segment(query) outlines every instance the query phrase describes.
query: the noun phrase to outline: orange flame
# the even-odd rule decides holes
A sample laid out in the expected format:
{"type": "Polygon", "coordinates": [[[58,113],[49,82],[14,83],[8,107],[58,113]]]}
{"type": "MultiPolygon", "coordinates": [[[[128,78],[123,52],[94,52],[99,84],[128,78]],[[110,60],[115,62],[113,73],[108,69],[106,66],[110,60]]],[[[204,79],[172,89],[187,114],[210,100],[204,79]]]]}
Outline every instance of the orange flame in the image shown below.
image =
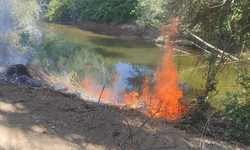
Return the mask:
{"type": "Polygon", "coordinates": [[[139,100],[137,99],[138,95],[138,93],[134,91],[130,92],[132,93],[125,93],[124,97],[123,102],[129,106],[127,107],[134,108],[135,109],[137,104],[139,103],[139,100]]]}
{"type": "MultiPolygon", "coordinates": [[[[177,20],[172,20],[172,24],[168,26],[163,26],[161,34],[167,39],[165,44],[168,48],[168,52],[164,54],[163,59],[161,65],[157,70],[157,76],[151,91],[149,94],[150,87],[148,85],[148,78],[146,77],[144,82],[143,87],[141,98],[147,108],[147,115],[149,116],[166,118],[166,119],[174,121],[182,116],[186,110],[186,107],[179,103],[179,99],[183,97],[182,91],[178,88],[177,84],[178,80],[177,73],[172,55],[173,55],[172,45],[171,38],[173,38],[178,31],[177,24],[177,20]]],[[[125,94],[124,103],[133,108],[139,102],[137,98],[133,97],[133,93],[125,94]],[[131,98],[132,95],[132,100],[131,98]]]]}
{"type": "Polygon", "coordinates": [[[86,91],[87,91],[89,95],[94,96],[93,90],[92,89],[87,78],[85,78],[83,84],[82,82],[82,87],[84,87],[86,91]]]}
{"type": "Polygon", "coordinates": [[[156,112],[158,113],[154,116],[156,117],[160,117],[165,118],[169,120],[177,120],[180,114],[180,107],[182,107],[179,102],[179,98],[183,97],[182,92],[178,87],[177,84],[178,79],[177,76],[177,71],[176,71],[172,56],[173,52],[173,50],[169,50],[163,57],[163,61],[160,68],[157,69],[157,77],[153,87],[152,96],[151,95],[149,99],[148,97],[148,87],[146,86],[144,87],[143,92],[143,97],[142,97],[145,103],[148,107],[148,111],[149,111],[147,115],[151,116],[155,114],[156,112]]]}
{"type": "MultiPolygon", "coordinates": [[[[104,99],[110,98],[111,93],[111,89],[107,89],[103,91],[101,98],[104,99]]],[[[98,87],[98,95],[100,95],[102,90],[101,91],[101,87],[98,87]]]]}
{"type": "Polygon", "coordinates": [[[90,71],[91,69],[91,65],[87,65],[87,70],[90,71]]]}
{"type": "Polygon", "coordinates": [[[90,102],[84,101],[87,103],[85,104],[92,105],[92,103],[90,102]]]}
{"type": "MultiPolygon", "coordinates": [[[[173,55],[172,45],[171,38],[173,38],[178,31],[176,18],[172,20],[172,24],[168,26],[164,26],[163,25],[161,34],[169,39],[165,43],[168,48],[168,52],[164,54],[163,59],[161,65],[157,70],[157,76],[153,89],[153,95],[151,99],[145,99],[145,93],[144,96],[144,100],[148,106],[148,115],[152,116],[153,115],[157,112],[158,113],[154,116],[156,117],[160,117],[168,119],[173,121],[180,118],[184,113],[186,109],[185,110],[185,106],[183,106],[179,103],[179,99],[183,97],[183,92],[179,89],[177,85],[178,79],[177,73],[172,55],[173,55]]],[[[148,91],[148,86],[144,87],[144,92],[148,91]]]]}

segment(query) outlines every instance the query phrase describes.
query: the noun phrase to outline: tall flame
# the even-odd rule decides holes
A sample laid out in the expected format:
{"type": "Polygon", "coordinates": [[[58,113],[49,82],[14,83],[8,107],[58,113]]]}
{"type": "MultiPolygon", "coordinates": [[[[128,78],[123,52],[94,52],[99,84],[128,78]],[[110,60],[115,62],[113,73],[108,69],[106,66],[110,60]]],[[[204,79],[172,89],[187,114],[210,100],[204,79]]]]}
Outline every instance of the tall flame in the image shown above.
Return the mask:
{"type": "MultiPolygon", "coordinates": [[[[186,110],[185,106],[179,103],[179,99],[183,97],[183,92],[179,89],[177,85],[178,79],[177,73],[172,55],[173,55],[174,51],[172,49],[172,44],[171,40],[175,35],[178,31],[176,19],[173,19],[171,25],[167,26],[163,26],[161,30],[161,35],[165,37],[166,41],[165,45],[167,46],[168,50],[163,56],[163,60],[160,67],[158,67],[156,72],[157,76],[153,84],[153,87],[150,88],[148,84],[149,81],[147,77],[145,78],[143,86],[142,94],[140,98],[147,107],[147,115],[153,117],[160,117],[165,118],[169,120],[175,121],[177,119],[181,118],[186,110]]],[[[131,100],[127,100],[128,97],[126,97],[125,103],[133,101],[135,105],[139,101],[131,100]]]]}
{"type": "Polygon", "coordinates": [[[165,118],[169,120],[174,120],[178,119],[181,115],[182,114],[181,109],[182,111],[184,106],[183,106],[179,103],[179,99],[183,96],[182,91],[178,88],[177,84],[178,80],[177,75],[177,71],[176,71],[172,56],[173,52],[173,50],[169,50],[163,57],[163,61],[161,65],[162,66],[157,69],[157,77],[154,84],[152,92],[149,95],[149,88],[146,84],[148,79],[145,79],[144,90],[143,88],[142,98],[144,102],[148,107],[148,113],[147,115],[151,116],[155,114],[155,117],[160,117],[165,118]]]}

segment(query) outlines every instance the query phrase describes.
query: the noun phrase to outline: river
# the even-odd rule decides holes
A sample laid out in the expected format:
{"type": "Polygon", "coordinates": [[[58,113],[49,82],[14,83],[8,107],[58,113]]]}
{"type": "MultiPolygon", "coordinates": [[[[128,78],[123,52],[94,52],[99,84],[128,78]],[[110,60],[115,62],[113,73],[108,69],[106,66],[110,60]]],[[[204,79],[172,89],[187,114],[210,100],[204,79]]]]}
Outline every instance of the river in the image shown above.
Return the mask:
{"type": "MultiPolygon", "coordinates": [[[[47,64],[48,67],[58,73],[63,71],[68,73],[75,72],[82,78],[86,78],[99,85],[103,85],[105,84],[109,86],[115,85],[119,92],[126,86],[126,90],[138,90],[141,86],[146,74],[152,81],[154,78],[154,73],[157,67],[161,64],[163,54],[167,51],[166,49],[157,47],[155,44],[149,43],[139,39],[123,39],[105,35],[96,34],[89,31],[85,31],[71,26],[49,23],[44,23],[40,27],[43,32],[42,41],[38,47],[37,45],[38,56],[40,60],[47,64]]],[[[181,47],[174,47],[175,52],[174,57],[177,71],[179,74],[179,86],[182,90],[187,101],[192,101],[203,88],[205,80],[204,78],[206,66],[202,63],[202,58],[206,57],[206,53],[199,49],[193,49],[181,47]]],[[[234,69],[234,65],[230,65],[225,71],[221,72],[217,78],[219,82],[217,88],[220,92],[216,95],[224,95],[226,91],[235,91],[236,82],[235,81],[236,74],[234,69]]]]}

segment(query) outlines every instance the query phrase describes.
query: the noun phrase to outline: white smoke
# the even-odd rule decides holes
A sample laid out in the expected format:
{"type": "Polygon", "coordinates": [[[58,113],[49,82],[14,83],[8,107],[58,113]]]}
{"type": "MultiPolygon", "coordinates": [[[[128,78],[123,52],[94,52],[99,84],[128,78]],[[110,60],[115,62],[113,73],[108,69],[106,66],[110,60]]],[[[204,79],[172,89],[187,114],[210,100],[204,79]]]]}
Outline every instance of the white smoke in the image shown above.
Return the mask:
{"type": "Polygon", "coordinates": [[[24,51],[21,55],[19,50],[29,49],[27,44],[27,42],[25,46],[24,44],[19,42],[21,38],[21,34],[24,33],[32,34],[39,33],[35,26],[35,21],[38,17],[40,8],[39,7],[35,0],[19,1],[21,0],[0,0],[0,67],[5,67],[12,64],[25,64],[28,62],[28,58],[25,52],[24,51]],[[28,7],[33,7],[29,10],[27,10],[28,7]],[[34,6],[29,6],[32,4],[34,6]]]}

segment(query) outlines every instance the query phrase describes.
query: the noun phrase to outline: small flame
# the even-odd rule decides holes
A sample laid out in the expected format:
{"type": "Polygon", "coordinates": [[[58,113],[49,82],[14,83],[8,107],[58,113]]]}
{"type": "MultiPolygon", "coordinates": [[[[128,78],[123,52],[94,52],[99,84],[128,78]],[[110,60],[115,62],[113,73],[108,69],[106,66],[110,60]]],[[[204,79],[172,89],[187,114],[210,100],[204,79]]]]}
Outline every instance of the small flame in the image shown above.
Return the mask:
{"type": "Polygon", "coordinates": [[[138,97],[138,93],[134,91],[133,91],[129,93],[125,93],[124,97],[123,102],[129,106],[131,108],[136,108],[136,106],[139,102],[138,98],[136,97],[138,97]]]}
{"type": "Polygon", "coordinates": [[[90,102],[84,101],[87,103],[85,104],[92,105],[92,103],[90,102]]]}
{"type": "Polygon", "coordinates": [[[82,87],[84,87],[87,92],[90,96],[94,96],[93,90],[92,89],[87,78],[85,78],[83,84],[82,82],[82,87]]]}
{"type": "MultiPolygon", "coordinates": [[[[102,94],[101,98],[103,99],[107,99],[110,98],[111,94],[111,89],[105,89],[102,94]]],[[[102,90],[101,91],[101,87],[98,87],[98,94],[96,95],[100,95],[102,90]]]]}
{"type": "Polygon", "coordinates": [[[90,71],[91,69],[91,65],[87,65],[87,70],[90,71]]]}

